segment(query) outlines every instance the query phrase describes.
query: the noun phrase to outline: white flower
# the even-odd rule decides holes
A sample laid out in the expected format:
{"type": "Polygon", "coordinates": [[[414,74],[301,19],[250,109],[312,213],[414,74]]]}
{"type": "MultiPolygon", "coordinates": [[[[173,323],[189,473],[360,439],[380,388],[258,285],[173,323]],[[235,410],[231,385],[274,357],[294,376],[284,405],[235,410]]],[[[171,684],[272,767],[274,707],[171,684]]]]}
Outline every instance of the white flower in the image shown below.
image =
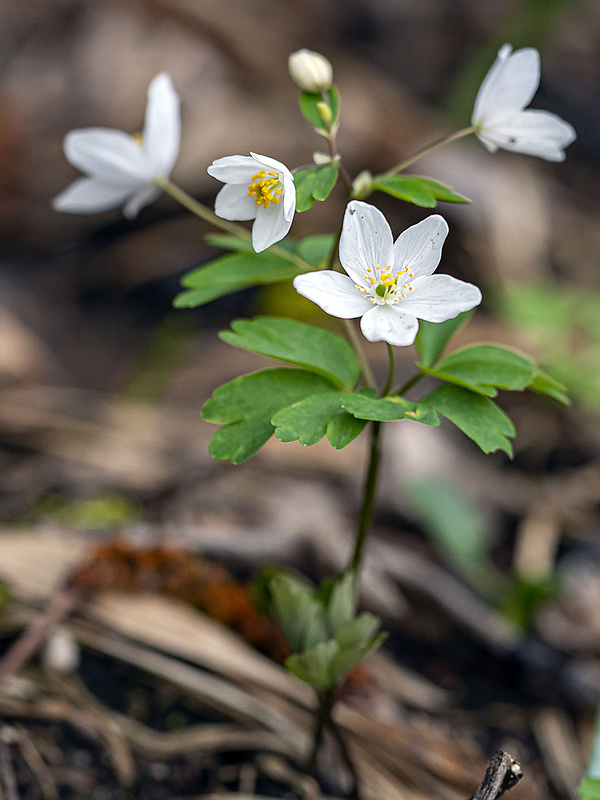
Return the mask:
{"type": "Polygon", "coordinates": [[[154,78],[149,86],[143,133],[131,136],[122,131],[105,128],[91,128],[70,131],[64,139],[64,152],[69,162],[88,176],[75,181],[53,200],[53,207],[60,211],[80,213],[95,213],[123,205],[123,212],[127,218],[134,218],[142,208],[157,198],[161,190],[151,183],[155,177],[167,179],[178,155],[180,143],[180,122],[179,99],[168,74],[162,73],[154,78]]]}
{"type": "Polygon", "coordinates": [[[534,96],[540,82],[540,59],[538,51],[532,48],[524,48],[513,53],[510,45],[506,44],[499,50],[497,58],[485,78],[477,95],[472,116],[472,124],[476,129],[476,134],[489,151],[494,152],[499,148],[540,157],[550,161],[564,161],[564,148],[576,139],[576,134],[572,126],[553,113],[540,110],[524,110],[534,96]]]}
{"type": "Polygon", "coordinates": [[[215,213],[222,218],[233,221],[255,220],[252,230],[252,243],[255,251],[260,252],[285,237],[289,230],[294,216],[296,197],[293,175],[287,167],[277,160],[251,152],[250,156],[235,155],[217,159],[207,170],[210,175],[226,184],[218,193],[215,203],[215,213]]]}
{"type": "Polygon", "coordinates": [[[291,76],[295,83],[304,91],[315,93],[326,91],[332,86],[333,72],[332,66],[328,59],[316,52],[304,48],[291,54],[288,59],[288,68],[291,76]]]}
{"type": "Polygon", "coordinates": [[[347,318],[361,317],[361,330],[369,341],[383,340],[398,346],[413,344],[418,328],[418,319],[439,323],[451,319],[481,303],[481,292],[477,287],[447,275],[432,275],[440,260],[442,246],[448,232],[448,225],[440,215],[432,215],[403,232],[394,243],[391,230],[383,214],[374,206],[358,201],[351,201],[346,210],[339,252],[341,263],[347,274],[326,270],[299,275],[292,281],[296,290],[333,316],[347,318]]]}

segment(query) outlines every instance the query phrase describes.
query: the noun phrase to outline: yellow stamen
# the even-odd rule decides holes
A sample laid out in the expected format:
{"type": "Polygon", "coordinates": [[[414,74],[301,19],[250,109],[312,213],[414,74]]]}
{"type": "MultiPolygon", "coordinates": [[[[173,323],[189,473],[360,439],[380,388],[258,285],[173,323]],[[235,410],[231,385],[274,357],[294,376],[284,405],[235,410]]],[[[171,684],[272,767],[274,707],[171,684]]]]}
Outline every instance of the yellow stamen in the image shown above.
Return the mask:
{"type": "Polygon", "coordinates": [[[252,182],[248,184],[248,196],[253,197],[256,205],[268,208],[271,203],[275,204],[279,203],[282,194],[282,190],[279,186],[279,181],[278,174],[274,172],[267,173],[272,177],[267,178],[265,170],[261,170],[251,177],[252,182]]]}
{"type": "Polygon", "coordinates": [[[132,133],[132,138],[134,141],[136,145],[141,146],[144,144],[144,140],[143,135],[141,132],[137,132],[133,134],[132,133]]]}

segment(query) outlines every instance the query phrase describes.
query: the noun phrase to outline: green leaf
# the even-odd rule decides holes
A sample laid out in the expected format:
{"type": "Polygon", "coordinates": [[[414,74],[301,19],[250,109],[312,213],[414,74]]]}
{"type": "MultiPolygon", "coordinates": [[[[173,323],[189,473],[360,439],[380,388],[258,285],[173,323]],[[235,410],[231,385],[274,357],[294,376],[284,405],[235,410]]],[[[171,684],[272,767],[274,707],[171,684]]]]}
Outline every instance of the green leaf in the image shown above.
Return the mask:
{"type": "Polygon", "coordinates": [[[315,268],[320,268],[326,266],[326,262],[335,243],[335,236],[328,234],[318,234],[303,238],[299,243],[297,249],[298,256],[315,268]]]}
{"type": "Polygon", "coordinates": [[[255,254],[250,236],[248,238],[235,236],[230,234],[220,233],[207,233],[204,238],[207,243],[214,247],[226,250],[255,254]]]}
{"type": "Polygon", "coordinates": [[[326,200],[337,182],[338,172],[338,167],[331,165],[324,165],[297,171],[294,175],[294,181],[296,188],[296,211],[303,212],[311,208],[316,200],[322,201],[326,200]]]}
{"type": "Polygon", "coordinates": [[[272,613],[284,632],[288,643],[293,652],[300,653],[327,639],[323,607],[313,596],[312,591],[304,587],[290,575],[280,574],[272,579],[270,584],[272,604],[272,613]]]}
{"type": "Polygon", "coordinates": [[[219,332],[219,337],[229,344],[301,367],[327,378],[340,387],[353,388],[357,382],[360,374],[360,364],[350,345],[340,336],[330,331],[298,321],[279,317],[258,316],[252,319],[236,319],[231,324],[232,330],[219,332]]]}
{"type": "Polygon", "coordinates": [[[201,410],[205,421],[225,424],[213,436],[209,446],[209,453],[217,460],[230,460],[235,464],[241,463],[257,452],[270,437],[275,429],[270,420],[277,411],[309,395],[335,389],[330,382],[312,373],[303,370],[280,368],[242,376],[218,388],[201,410]]]}
{"type": "Polygon", "coordinates": [[[289,656],[285,663],[286,668],[300,679],[318,690],[326,690],[331,688],[336,682],[332,679],[330,667],[332,661],[340,650],[334,639],[319,643],[314,647],[304,652],[289,656]]]}
{"type": "Polygon", "coordinates": [[[582,800],[600,800],[600,778],[596,777],[585,777],[581,782],[577,788],[577,792],[582,800]]]}
{"type": "Polygon", "coordinates": [[[530,361],[516,352],[492,345],[479,345],[457,350],[438,362],[435,369],[423,368],[423,372],[454,384],[468,388],[475,392],[494,398],[498,393],[496,387],[509,390],[523,390],[531,384],[534,378],[534,367],[530,361]]]}
{"type": "Polygon", "coordinates": [[[455,318],[439,323],[433,323],[421,320],[419,322],[419,327],[416,339],[415,344],[421,363],[426,367],[431,367],[439,357],[450,339],[460,326],[469,320],[473,313],[471,310],[460,314],[455,318]]]}
{"type": "Polygon", "coordinates": [[[399,174],[390,176],[374,176],[372,188],[383,192],[421,207],[432,208],[436,206],[438,200],[456,203],[467,203],[471,201],[444,185],[425,177],[410,175],[399,174]]]}
{"type": "MultiPolygon", "coordinates": [[[[325,615],[325,620],[328,634],[335,637],[342,625],[351,621],[354,617],[356,606],[356,575],[354,571],[348,571],[341,576],[334,584],[331,590],[327,604],[325,615]]],[[[342,644],[338,638],[338,644],[342,644]]]]}
{"type": "Polygon", "coordinates": [[[343,624],[334,638],[339,647],[339,653],[332,658],[330,665],[330,673],[332,685],[341,681],[351,669],[358,665],[368,652],[380,646],[387,637],[385,632],[374,635],[380,624],[380,620],[367,612],[343,624]]]}
{"type": "Polygon", "coordinates": [[[342,408],[342,400],[348,395],[338,392],[330,392],[321,394],[315,394],[277,412],[271,421],[275,428],[275,435],[282,442],[300,441],[302,445],[309,446],[318,442],[326,435],[333,449],[343,449],[361,433],[367,421],[357,419],[342,408]]]}
{"type": "Polygon", "coordinates": [[[536,366],[533,382],[527,387],[531,390],[537,393],[546,395],[556,400],[563,405],[570,405],[571,401],[569,397],[566,393],[566,387],[561,383],[536,366]]]}
{"type": "Polygon", "coordinates": [[[294,277],[299,271],[298,267],[284,257],[266,251],[259,254],[239,252],[222,256],[206,265],[192,271],[182,278],[183,287],[191,291],[185,291],[176,296],[173,303],[176,308],[197,307],[225,295],[256,285],[262,285],[276,282],[294,277]]]}
{"type": "Polygon", "coordinates": [[[486,454],[501,449],[512,459],[512,446],[506,437],[515,437],[515,428],[508,416],[489,398],[458,386],[447,384],[443,384],[421,400],[421,405],[428,407],[448,418],[470,438],[474,440],[486,454]]]}
{"type": "Polygon", "coordinates": [[[390,421],[399,420],[407,418],[431,426],[439,426],[439,420],[436,413],[430,408],[419,403],[414,403],[397,396],[392,396],[381,398],[370,396],[365,392],[344,395],[342,402],[342,407],[357,418],[368,420],[390,421]]]}
{"type": "MultiPolygon", "coordinates": [[[[309,122],[318,129],[324,129],[325,124],[322,118],[317,104],[323,102],[323,95],[320,93],[315,93],[303,91],[300,96],[299,101],[300,109],[302,113],[309,122]]],[[[339,107],[339,95],[335,87],[331,86],[327,92],[332,115],[332,119],[328,126],[332,127],[336,123],[339,107]]]]}

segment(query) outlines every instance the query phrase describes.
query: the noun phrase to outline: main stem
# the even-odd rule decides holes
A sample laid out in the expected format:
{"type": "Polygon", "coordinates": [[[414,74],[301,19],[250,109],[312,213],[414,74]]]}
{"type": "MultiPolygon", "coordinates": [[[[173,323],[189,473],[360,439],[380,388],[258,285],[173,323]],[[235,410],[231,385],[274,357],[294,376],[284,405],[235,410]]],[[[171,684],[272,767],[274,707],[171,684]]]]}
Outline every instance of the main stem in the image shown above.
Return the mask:
{"type": "MultiPolygon", "coordinates": [[[[381,421],[376,420],[372,424],[368,466],[363,495],[363,501],[360,513],[353,555],[348,569],[358,574],[361,565],[364,546],[372,523],[373,513],[381,454],[380,440],[381,436],[381,421]]],[[[392,347],[386,342],[389,361],[389,369],[388,376],[382,397],[386,396],[392,385],[394,373],[394,359],[392,347]]]]}

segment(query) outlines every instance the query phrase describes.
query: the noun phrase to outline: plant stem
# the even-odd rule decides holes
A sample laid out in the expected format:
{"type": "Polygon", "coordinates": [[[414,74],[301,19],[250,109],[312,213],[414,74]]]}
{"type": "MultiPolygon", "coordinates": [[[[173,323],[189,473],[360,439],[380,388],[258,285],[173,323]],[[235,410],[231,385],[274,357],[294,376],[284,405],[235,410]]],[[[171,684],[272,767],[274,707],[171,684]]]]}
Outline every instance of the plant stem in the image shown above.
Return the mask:
{"type": "Polygon", "coordinates": [[[389,393],[393,381],[395,365],[394,358],[393,350],[391,345],[386,341],[387,352],[388,350],[389,366],[388,377],[384,388],[382,393],[382,397],[386,397],[389,393]]]}
{"type": "Polygon", "coordinates": [[[321,746],[325,730],[329,729],[337,744],[343,761],[351,776],[353,785],[350,796],[353,800],[359,800],[359,781],[357,772],[342,734],[332,716],[332,711],[336,701],[336,686],[328,690],[318,693],[319,709],[313,737],[313,745],[308,766],[308,772],[318,779],[317,759],[319,750],[321,746]]]}
{"type": "Polygon", "coordinates": [[[371,431],[371,440],[368,467],[363,495],[363,501],[360,513],[358,526],[353,555],[348,568],[358,574],[361,564],[363,548],[371,526],[374,504],[377,479],[381,455],[380,444],[381,421],[373,421],[371,431]]]}
{"type": "Polygon", "coordinates": [[[440,138],[419,150],[415,154],[386,172],[380,175],[374,176],[373,181],[377,182],[403,171],[412,164],[423,156],[444,145],[456,140],[464,137],[476,131],[476,126],[471,126],[454,133],[440,138]]]}
{"type": "MultiPolygon", "coordinates": [[[[218,228],[237,237],[247,240],[251,240],[251,233],[245,228],[237,223],[226,220],[220,217],[176,185],[164,178],[157,176],[153,180],[154,184],[189,211],[201,219],[218,228]]],[[[293,262],[302,272],[314,271],[313,267],[299,257],[276,245],[272,245],[268,251],[293,262]]]]}
{"type": "Polygon", "coordinates": [[[410,389],[420,380],[424,377],[424,372],[419,372],[413,376],[404,384],[397,390],[392,394],[399,396],[403,395],[410,389]]]}

